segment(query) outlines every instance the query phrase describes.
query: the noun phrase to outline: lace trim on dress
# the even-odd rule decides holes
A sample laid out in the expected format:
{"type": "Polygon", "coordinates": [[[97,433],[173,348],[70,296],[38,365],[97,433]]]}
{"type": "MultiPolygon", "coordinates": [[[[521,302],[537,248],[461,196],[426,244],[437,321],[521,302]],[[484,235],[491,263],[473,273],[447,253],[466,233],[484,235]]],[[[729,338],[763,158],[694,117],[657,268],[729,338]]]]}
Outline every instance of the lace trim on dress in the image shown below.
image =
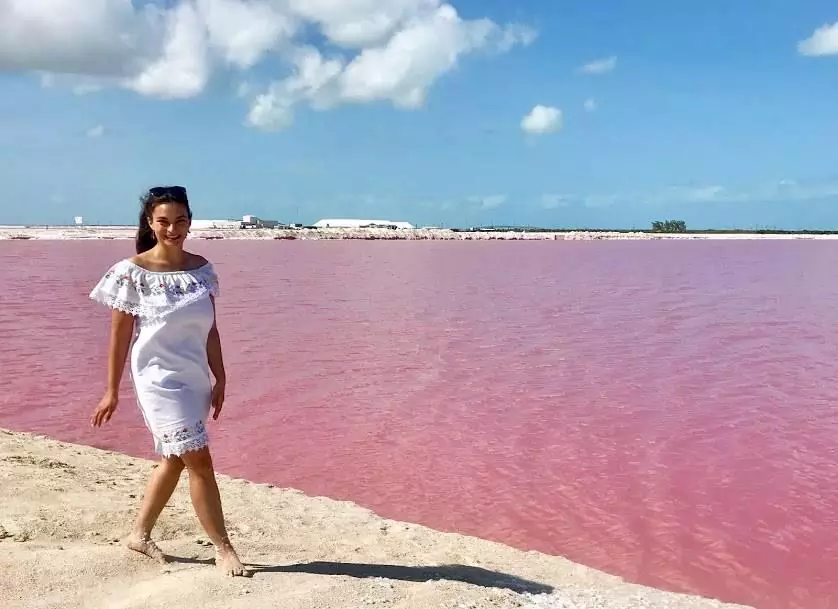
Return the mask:
{"type": "Polygon", "coordinates": [[[174,431],[165,433],[159,436],[155,436],[155,451],[163,457],[180,456],[187,452],[199,450],[209,445],[209,436],[203,421],[198,421],[192,426],[179,428],[174,431]]]}
{"type": "Polygon", "coordinates": [[[210,262],[197,269],[174,272],[158,272],[148,271],[124,259],[109,269],[90,293],[90,298],[110,307],[141,318],[145,320],[160,320],[170,313],[196,301],[209,296],[218,296],[220,291],[217,276],[210,262]]]}

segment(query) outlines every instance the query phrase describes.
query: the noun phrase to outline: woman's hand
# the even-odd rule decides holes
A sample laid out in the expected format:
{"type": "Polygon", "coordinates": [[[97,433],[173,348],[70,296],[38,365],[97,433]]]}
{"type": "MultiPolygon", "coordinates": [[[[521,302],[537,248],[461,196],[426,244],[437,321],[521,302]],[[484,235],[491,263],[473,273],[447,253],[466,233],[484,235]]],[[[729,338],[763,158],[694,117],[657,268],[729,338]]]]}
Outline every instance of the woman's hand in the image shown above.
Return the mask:
{"type": "Polygon", "coordinates": [[[211,402],[213,409],[213,414],[212,416],[213,420],[217,420],[223,406],[225,395],[225,381],[217,381],[212,389],[211,402]]]}
{"type": "Polygon", "coordinates": [[[100,401],[91,418],[91,427],[99,427],[110,420],[118,405],[118,394],[107,392],[100,401]]]}

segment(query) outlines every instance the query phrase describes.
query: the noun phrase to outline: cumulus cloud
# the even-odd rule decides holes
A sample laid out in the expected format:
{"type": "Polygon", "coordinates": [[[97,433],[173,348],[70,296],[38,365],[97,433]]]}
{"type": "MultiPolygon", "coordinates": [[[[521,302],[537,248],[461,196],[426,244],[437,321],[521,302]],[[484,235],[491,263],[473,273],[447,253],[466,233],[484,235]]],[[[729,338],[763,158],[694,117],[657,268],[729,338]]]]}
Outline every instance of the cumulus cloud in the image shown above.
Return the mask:
{"type": "MultiPolygon", "coordinates": [[[[291,57],[292,71],[291,75],[270,85],[268,89],[256,97],[247,120],[252,126],[268,129],[282,128],[293,120],[293,110],[299,103],[307,103],[317,109],[325,109],[344,103],[366,103],[387,100],[397,107],[410,109],[422,106],[431,87],[438,78],[454,69],[462,56],[483,49],[508,50],[514,44],[524,44],[532,39],[515,24],[504,29],[487,19],[464,21],[452,6],[428,0],[421,4],[426,10],[413,15],[402,23],[397,31],[383,42],[360,50],[350,61],[339,55],[324,57],[317,48],[309,46],[297,50],[291,57]]],[[[349,43],[346,32],[342,30],[338,42],[349,43]]],[[[373,29],[365,30],[365,40],[371,39],[373,29]]],[[[380,24],[389,23],[388,19],[381,18],[380,24]]]]}
{"type": "Polygon", "coordinates": [[[107,131],[103,125],[99,124],[87,130],[86,137],[93,139],[97,139],[103,137],[107,131]]]}
{"type": "Polygon", "coordinates": [[[496,209],[507,203],[507,196],[502,194],[494,194],[496,195],[482,196],[472,196],[468,198],[468,202],[478,205],[480,209],[487,210],[496,209]]]}
{"type": "Polygon", "coordinates": [[[300,26],[300,22],[294,15],[280,11],[278,5],[266,0],[257,0],[246,2],[239,0],[197,0],[197,7],[207,31],[209,44],[221,54],[226,62],[243,69],[250,68],[260,61],[265,54],[290,42],[300,26]]]}
{"type": "Polygon", "coordinates": [[[202,92],[218,69],[247,71],[263,62],[284,72],[270,84],[241,93],[250,105],[246,123],[259,128],[278,129],[291,123],[297,104],[324,109],[340,104],[385,101],[406,109],[422,106],[432,85],[443,75],[455,69],[465,55],[479,52],[504,53],[535,41],[536,31],[522,24],[498,24],[488,19],[463,19],[452,5],[444,0],[179,0],[137,3],[130,0],[0,0],[0,71],[35,71],[88,90],[108,86],[118,86],[145,96],[167,99],[194,97],[202,92]],[[323,46],[311,46],[320,33],[323,46]],[[265,61],[271,54],[276,61],[265,61]]]}
{"type": "Polygon", "coordinates": [[[155,43],[159,43],[159,37],[153,35],[154,43],[142,34],[153,34],[153,12],[150,8],[139,12],[135,11],[130,0],[1,0],[0,5],[0,69],[39,70],[58,73],[112,76],[125,74],[137,68],[137,64],[147,57],[155,43]]]}
{"type": "Polygon", "coordinates": [[[562,113],[560,109],[553,107],[541,105],[536,105],[522,120],[520,125],[522,130],[529,134],[536,135],[541,135],[557,131],[562,127],[562,113]]]}
{"type": "Polygon", "coordinates": [[[144,64],[139,74],[124,80],[125,86],[141,94],[161,98],[187,98],[195,96],[203,90],[209,80],[210,72],[210,60],[207,46],[208,34],[198,10],[190,4],[182,3],[165,15],[164,24],[166,35],[160,55],[144,64]]]}
{"type": "Polygon", "coordinates": [[[580,73],[590,75],[596,75],[605,74],[613,71],[616,69],[617,61],[617,56],[611,56],[606,58],[601,59],[590,62],[584,65],[579,69],[580,73]]]}
{"type": "Polygon", "coordinates": [[[542,195],[540,201],[541,207],[546,210],[551,210],[568,206],[573,198],[573,197],[566,195],[546,193],[542,195]]]}
{"type": "Polygon", "coordinates": [[[375,0],[290,0],[290,7],[293,12],[306,20],[319,25],[322,32],[333,44],[348,48],[362,48],[383,43],[394,33],[405,20],[422,11],[435,8],[438,3],[431,0],[393,0],[386,2],[379,2],[375,0]]]}
{"type": "Polygon", "coordinates": [[[827,24],[820,27],[808,38],[798,43],[798,52],[803,55],[808,56],[815,56],[838,55],[838,22],[831,25],[827,24]]]}
{"type": "Polygon", "coordinates": [[[597,108],[598,106],[596,101],[592,98],[588,99],[584,102],[584,107],[585,111],[590,112],[594,112],[597,108]]]}

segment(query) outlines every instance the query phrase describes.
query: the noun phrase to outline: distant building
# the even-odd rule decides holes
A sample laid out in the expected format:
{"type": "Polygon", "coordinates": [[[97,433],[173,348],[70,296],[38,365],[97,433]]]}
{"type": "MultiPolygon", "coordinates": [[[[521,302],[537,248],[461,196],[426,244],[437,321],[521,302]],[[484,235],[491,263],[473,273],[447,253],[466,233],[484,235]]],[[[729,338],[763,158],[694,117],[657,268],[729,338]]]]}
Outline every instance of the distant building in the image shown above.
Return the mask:
{"type": "Polygon", "coordinates": [[[209,220],[193,219],[192,224],[192,228],[197,229],[232,229],[255,228],[275,228],[279,225],[279,221],[262,219],[252,215],[244,215],[241,220],[209,220]]]}
{"type": "Polygon", "coordinates": [[[275,220],[268,220],[262,219],[252,215],[243,215],[242,222],[245,227],[266,228],[276,228],[279,224],[279,222],[275,220]]]}
{"type": "Polygon", "coordinates": [[[196,229],[239,229],[243,227],[243,222],[239,220],[212,220],[192,219],[191,228],[196,229]]]}
{"type": "Polygon", "coordinates": [[[379,228],[402,229],[411,229],[416,228],[411,223],[402,221],[378,220],[356,219],[321,219],[313,225],[317,228],[379,228]]]}

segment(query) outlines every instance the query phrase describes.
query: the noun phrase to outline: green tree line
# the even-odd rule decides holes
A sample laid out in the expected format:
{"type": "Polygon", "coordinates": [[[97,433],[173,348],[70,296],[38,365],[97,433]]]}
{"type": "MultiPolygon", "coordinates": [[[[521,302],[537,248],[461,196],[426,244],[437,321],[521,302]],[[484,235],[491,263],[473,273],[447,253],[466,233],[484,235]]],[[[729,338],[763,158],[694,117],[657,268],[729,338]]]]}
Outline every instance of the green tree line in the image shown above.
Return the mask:
{"type": "Polygon", "coordinates": [[[666,220],[664,221],[656,221],[652,222],[652,232],[681,233],[687,232],[687,227],[685,222],[681,220],[666,220]]]}

